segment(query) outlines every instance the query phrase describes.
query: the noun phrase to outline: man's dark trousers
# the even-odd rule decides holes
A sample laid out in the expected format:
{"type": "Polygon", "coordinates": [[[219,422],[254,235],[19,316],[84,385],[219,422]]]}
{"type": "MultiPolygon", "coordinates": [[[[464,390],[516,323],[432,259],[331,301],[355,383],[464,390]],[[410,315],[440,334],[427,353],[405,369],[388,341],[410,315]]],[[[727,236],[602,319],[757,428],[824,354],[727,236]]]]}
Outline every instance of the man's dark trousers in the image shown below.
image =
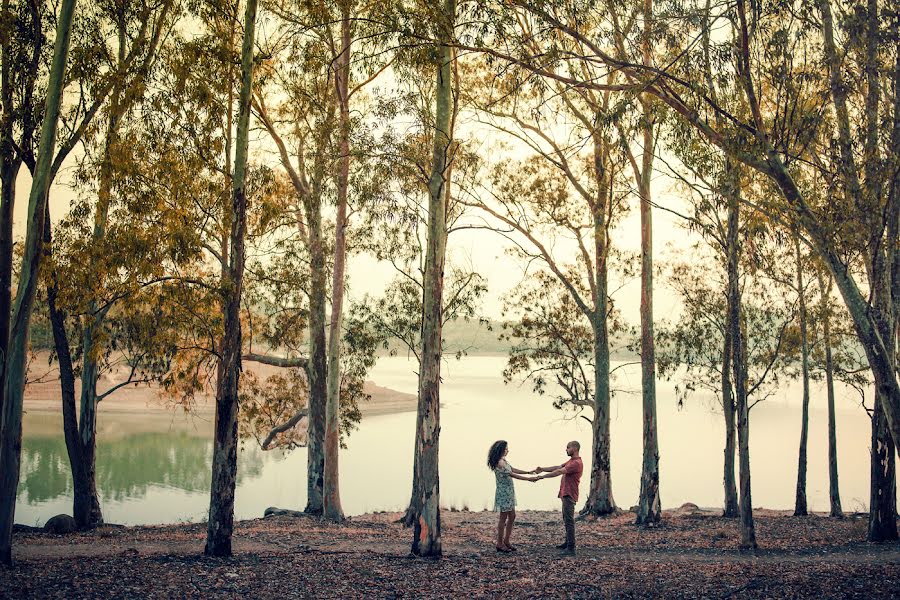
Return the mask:
{"type": "Polygon", "coordinates": [[[563,518],[566,534],[566,545],[568,549],[575,550],[575,522],[574,520],[575,502],[572,497],[567,495],[562,498],[562,510],[563,518]]]}

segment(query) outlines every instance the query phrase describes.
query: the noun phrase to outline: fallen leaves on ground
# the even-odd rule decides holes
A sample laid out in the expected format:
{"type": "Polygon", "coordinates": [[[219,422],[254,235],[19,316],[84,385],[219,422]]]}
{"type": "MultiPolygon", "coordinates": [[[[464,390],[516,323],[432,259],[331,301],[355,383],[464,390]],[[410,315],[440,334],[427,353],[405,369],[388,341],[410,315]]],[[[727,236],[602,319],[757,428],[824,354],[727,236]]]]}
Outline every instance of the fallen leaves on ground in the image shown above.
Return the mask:
{"type": "Polygon", "coordinates": [[[205,524],[102,529],[65,536],[20,532],[14,538],[16,565],[12,570],[0,570],[0,598],[158,598],[313,597],[328,598],[511,597],[572,598],[608,597],[737,598],[863,598],[890,597],[900,589],[900,544],[865,544],[865,515],[839,519],[817,516],[797,518],[773,511],[758,511],[755,518],[761,549],[752,553],[737,551],[738,521],[702,511],[668,511],[658,527],[637,528],[630,513],[577,523],[578,557],[560,558],[553,547],[562,537],[561,513],[528,511],[518,514],[513,539],[517,553],[500,555],[494,549],[496,513],[448,512],[442,513],[444,558],[437,560],[408,557],[412,533],[396,522],[401,514],[387,513],[359,516],[337,525],[314,517],[275,517],[236,523],[233,558],[222,559],[204,557],[205,524]]]}

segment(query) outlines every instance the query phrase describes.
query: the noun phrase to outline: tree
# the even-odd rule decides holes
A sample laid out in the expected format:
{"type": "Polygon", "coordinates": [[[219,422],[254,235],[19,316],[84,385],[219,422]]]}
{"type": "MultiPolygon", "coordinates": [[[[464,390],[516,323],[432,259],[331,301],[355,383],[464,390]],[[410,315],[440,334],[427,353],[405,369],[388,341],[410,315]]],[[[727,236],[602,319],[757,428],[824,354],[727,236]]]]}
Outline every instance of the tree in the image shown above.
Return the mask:
{"type": "MultiPolygon", "coordinates": [[[[495,164],[482,198],[475,198],[469,203],[481,209],[500,232],[512,241],[525,261],[540,263],[555,275],[572,296],[577,308],[590,324],[593,336],[591,393],[593,456],[590,490],[583,512],[596,516],[613,513],[616,509],[612,491],[610,448],[610,313],[609,265],[612,247],[610,232],[625,210],[622,188],[623,157],[619,141],[612,134],[629,106],[607,90],[598,94],[560,85],[544,88],[541,81],[519,71],[510,70],[499,76],[492,74],[483,77],[492,83],[483,87],[476,103],[490,125],[514,138],[533,154],[526,160],[495,164]],[[565,242],[578,258],[573,266],[562,261],[554,247],[557,238],[565,242]],[[557,118],[553,124],[547,122],[548,115],[557,118]]],[[[616,75],[597,72],[596,77],[615,79],[616,75]]]]}
{"type": "Polygon", "coordinates": [[[800,445],[798,455],[798,469],[794,516],[807,516],[806,482],[807,478],[807,456],[810,386],[809,343],[807,330],[808,324],[806,287],[804,283],[804,269],[799,238],[794,236],[795,259],[796,265],[796,286],[799,308],[798,313],[800,340],[802,392],[802,405],[800,445]]]}
{"type": "MultiPolygon", "coordinates": [[[[69,243],[55,250],[49,243],[47,249],[58,257],[56,262],[51,260],[50,293],[54,300],[49,305],[57,356],[69,353],[70,343],[63,312],[81,317],[79,356],[82,363],[77,372],[81,380],[80,417],[75,420],[74,397],[69,398],[69,390],[74,390],[75,369],[60,366],[60,381],[64,404],[73,403],[63,411],[68,453],[75,485],[73,515],[79,528],[88,529],[104,522],[95,482],[96,421],[99,401],[128,384],[149,381],[147,374],[165,368],[158,354],[152,359],[146,354],[132,355],[131,372],[125,383],[101,394],[97,389],[101,372],[115,366],[111,351],[117,341],[105,325],[117,304],[127,299],[139,306],[137,293],[154,278],[154,267],[163,262],[164,256],[152,255],[147,249],[166,250],[164,245],[153,245],[150,239],[159,239],[160,232],[119,226],[115,219],[115,194],[129,194],[120,174],[129,168],[130,156],[119,135],[129,112],[139,103],[162,38],[171,24],[169,17],[173,2],[168,0],[159,6],[136,2],[97,7],[114,26],[116,50],[111,70],[117,74],[110,95],[105,135],[85,141],[86,152],[75,180],[89,193],[96,193],[92,230],[88,233],[82,219],[91,209],[84,206],[74,206],[64,227],[73,230],[65,236],[69,243]],[[67,260],[67,290],[62,291],[63,306],[60,302],[59,279],[55,271],[60,252],[71,253],[79,257],[67,260]],[[122,279],[117,277],[123,270],[130,274],[122,279]],[[141,59],[135,66],[131,65],[136,55],[141,59]]],[[[146,208],[133,201],[127,208],[133,218],[146,213],[146,208]]],[[[134,224],[147,222],[134,218],[134,224]]]]}
{"type": "Polygon", "coordinates": [[[22,427],[22,405],[24,393],[26,362],[29,328],[37,289],[43,250],[44,225],[51,173],[51,161],[56,145],[56,130],[59,117],[75,4],[75,0],[64,0],[60,7],[52,64],[47,89],[47,96],[34,177],[29,198],[28,221],[25,245],[10,330],[9,354],[5,358],[5,368],[2,381],[2,427],[0,431],[0,561],[8,565],[12,564],[11,541],[20,463],[22,427]]]}
{"type": "Polygon", "coordinates": [[[249,129],[253,80],[254,46],[257,0],[247,0],[244,18],[244,30],[241,57],[241,81],[232,195],[230,245],[230,260],[222,291],[224,319],[224,334],[221,349],[221,376],[216,394],[216,413],[212,468],[211,494],[205,554],[212,556],[230,556],[237,457],[237,416],[239,399],[238,394],[242,351],[240,314],[244,268],[247,215],[246,176],[248,159],[249,129]]]}
{"type": "Polygon", "coordinates": [[[435,114],[428,210],[428,225],[424,271],[422,327],[419,376],[414,468],[414,486],[411,505],[414,520],[411,552],[416,556],[437,557],[442,555],[441,540],[439,465],[440,406],[440,369],[442,357],[441,331],[442,327],[444,272],[447,237],[447,213],[453,157],[450,152],[453,143],[454,83],[454,70],[455,54],[450,44],[453,39],[456,19],[456,0],[444,0],[440,10],[434,15],[440,44],[435,53],[435,114]]]}
{"type": "Polygon", "coordinates": [[[826,386],[828,421],[828,453],[830,516],[842,518],[843,514],[840,496],[838,470],[834,375],[832,324],[832,306],[831,298],[833,291],[833,282],[830,276],[826,278],[820,269],[816,273],[820,295],[820,320],[822,324],[822,340],[826,386]]]}
{"type": "MultiPolygon", "coordinates": [[[[869,2],[864,18],[841,24],[859,52],[856,73],[864,74],[865,86],[848,86],[842,83],[854,73],[838,55],[830,0],[817,3],[822,19],[810,28],[808,19],[790,19],[787,6],[749,13],[744,0],[725,12],[731,34],[716,44],[731,59],[725,72],[734,75],[742,107],[713,100],[695,76],[697,47],[686,43],[697,26],[691,11],[674,10],[671,17],[684,23],[678,35],[672,42],[681,48],[675,60],[662,69],[644,67],[639,60],[623,60],[602,48],[603,39],[589,35],[590,23],[575,11],[560,10],[566,2],[531,3],[520,0],[500,6],[490,1],[483,9],[499,16],[491,19],[490,35],[508,39],[509,22],[515,22],[516,13],[541,23],[546,45],[537,53],[516,43],[507,44],[505,52],[478,42],[465,47],[523,67],[543,78],[574,87],[599,92],[623,88],[570,69],[561,73],[554,70],[554,61],[607,67],[625,76],[627,84],[653,96],[708,142],[760,175],[778,192],[778,208],[800,231],[829,268],[851,316],[871,366],[892,438],[900,440],[900,388],[880,326],[894,309],[883,292],[875,292],[877,311],[872,309],[847,261],[847,245],[865,245],[869,288],[886,290],[897,245],[896,207],[900,200],[897,169],[892,169],[900,142],[900,127],[879,128],[880,115],[881,73],[891,72],[878,66],[882,56],[895,55],[894,37],[886,30],[888,19],[879,19],[877,2],[869,2]],[[837,133],[835,160],[846,216],[850,210],[862,228],[837,228],[828,214],[835,206],[816,206],[813,191],[798,175],[796,157],[809,156],[824,120],[819,99],[825,93],[831,97],[837,133]],[[867,159],[862,169],[852,153],[854,130],[867,159]],[[582,44],[585,51],[578,55],[556,52],[565,44],[582,44]],[[863,117],[856,129],[850,127],[851,99],[863,117]],[[825,78],[813,65],[819,65],[817,55],[828,68],[825,78]],[[794,51],[803,48],[804,61],[793,60],[794,51]],[[756,52],[762,47],[774,48],[774,53],[756,52]],[[799,110],[785,110],[784,99],[799,110]],[[793,77],[801,71],[812,76],[793,77]],[[882,43],[887,52],[877,52],[882,43]]],[[[896,123],[900,108],[897,85],[885,116],[889,123],[896,123]]]]}

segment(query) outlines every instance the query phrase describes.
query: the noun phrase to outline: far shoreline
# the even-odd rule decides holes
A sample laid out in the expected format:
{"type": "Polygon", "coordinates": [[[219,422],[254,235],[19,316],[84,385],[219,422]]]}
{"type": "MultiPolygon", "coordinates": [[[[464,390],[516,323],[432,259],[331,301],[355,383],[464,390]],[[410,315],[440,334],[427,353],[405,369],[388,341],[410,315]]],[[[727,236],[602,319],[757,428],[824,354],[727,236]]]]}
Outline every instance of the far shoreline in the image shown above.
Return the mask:
{"type": "MultiPolygon", "coordinates": [[[[189,410],[163,395],[158,384],[139,384],[122,388],[99,403],[99,413],[136,414],[169,414],[188,413],[200,416],[211,416],[215,412],[215,393],[209,390],[197,394],[189,410]]],[[[24,407],[25,412],[53,414],[62,412],[59,379],[55,364],[51,366],[47,352],[39,352],[29,366],[29,382],[25,388],[24,407]]],[[[359,409],[363,417],[413,412],[418,408],[416,395],[381,386],[368,379],[364,385],[364,391],[371,399],[359,403],[359,409]]],[[[243,370],[264,379],[278,372],[280,368],[245,360],[243,370]]],[[[102,376],[99,387],[101,393],[124,380],[128,375],[120,371],[102,376]]],[[[80,395],[80,380],[76,380],[76,400],[80,395]]]]}

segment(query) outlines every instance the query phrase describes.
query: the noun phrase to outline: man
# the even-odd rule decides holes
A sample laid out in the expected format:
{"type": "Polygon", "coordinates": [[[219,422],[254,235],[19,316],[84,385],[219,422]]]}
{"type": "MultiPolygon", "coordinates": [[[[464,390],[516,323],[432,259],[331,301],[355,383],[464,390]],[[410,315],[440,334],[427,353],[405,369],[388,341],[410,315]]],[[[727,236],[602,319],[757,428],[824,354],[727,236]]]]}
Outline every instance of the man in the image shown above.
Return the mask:
{"type": "Polygon", "coordinates": [[[583,468],[583,464],[579,454],[580,444],[576,441],[570,441],[566,447],[566,453],[569,458],[566,462],[560,465],[551,467],[536,467],[533,473],[545,473],[536,479],[542,479],[562,476],[559,494],[562,504],[563,521],[565,526],[566,538],[565,542],[556,547],[561,550],[561,556],[575,556],[575,536],[574,513],[575,505],[578,499],[578,490],[583,468]]]}

